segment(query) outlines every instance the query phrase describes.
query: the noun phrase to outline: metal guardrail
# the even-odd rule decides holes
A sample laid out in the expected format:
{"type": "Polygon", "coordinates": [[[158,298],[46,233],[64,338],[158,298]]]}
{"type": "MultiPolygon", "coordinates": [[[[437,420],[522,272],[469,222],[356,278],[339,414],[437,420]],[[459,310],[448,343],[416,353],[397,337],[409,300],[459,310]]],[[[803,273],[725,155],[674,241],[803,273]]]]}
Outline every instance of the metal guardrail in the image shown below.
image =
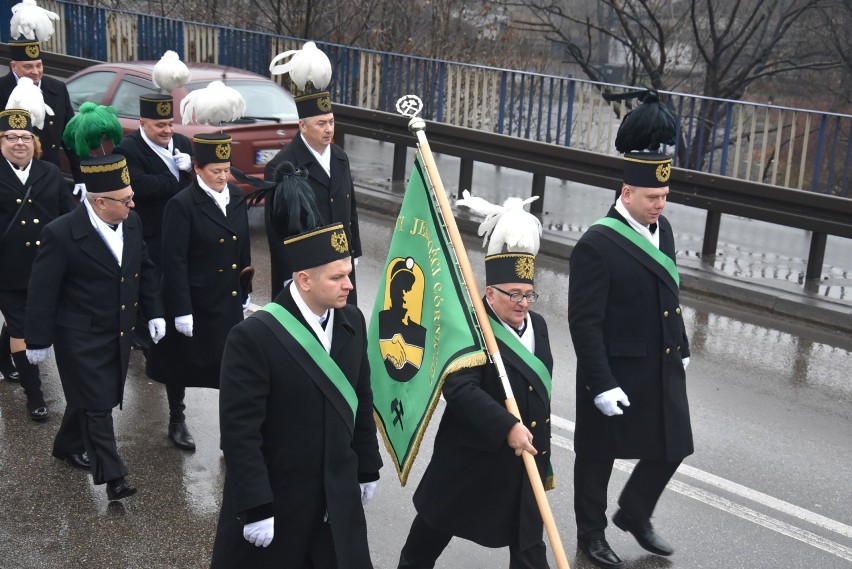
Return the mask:
{"type": "MultiPolygon", "coordinates": [[[[417,92],[425,102],[425,114],[438,122],[615,156],[613,142],[620,118],[628,109],[624,101],[608,105],[601,96],[602,91],[623,92],[631,87],[534,73],[450,62],[318,42],[334,63],[335,73],[330,87],[336,103],[391,112],[398,96],[417,92]]],[[[746,180],[850,198],[849,183],[852,172],[852,116],[670,92],[661,94],[678,119],[678,135],[674,153],[676,166],[746,180]]],[[[185,61],[220,63],[267,75],[268,63],[278,52],[301,47],[303,40],[247,30],[209,25],[59,0],[40,0],[41,5],[60,14],[56,35],[44,46],[46,51],[106,61],[158,59],[167,48],[177,51],[185,61]]],[[[0,0],[0,13],[7,13],[18,0],[0,0]]]]}
{"type": "MultiPolygon", "coordinates": [[[[670,200],[708,211],[701,257],[710,259],[716,252],[722,214],[731,214],[780,225],[813,231],[805,279],[820,279],[828,234],[852,239],[852,200],[773,186],[678,168],[672,171],[670,200]]],[[[542,197],[532,204],[534,213],[541,213],[546,176],[559,178],[615,191],[621,185],[622,159],[606,155],[436,122],[429,122],[429,139],[433,151],[461,158],[458,188],[472,188],[473,163],[477,161],[533,173],[532,194],[542,197]]],[[[400,115],[334,103],[338,143],[345,144],[345,135],[359,136],[394,144],[393,180],[402,182],[406,176],[406,156],[414,141],[407,127],[407,120],[400,115]]],[[[99,61],[43,52],[44,67],[58,77],[66,77],[99,61]]],[[[8,63],[8,47],[0,43],[0,63],[8,63]]]]}

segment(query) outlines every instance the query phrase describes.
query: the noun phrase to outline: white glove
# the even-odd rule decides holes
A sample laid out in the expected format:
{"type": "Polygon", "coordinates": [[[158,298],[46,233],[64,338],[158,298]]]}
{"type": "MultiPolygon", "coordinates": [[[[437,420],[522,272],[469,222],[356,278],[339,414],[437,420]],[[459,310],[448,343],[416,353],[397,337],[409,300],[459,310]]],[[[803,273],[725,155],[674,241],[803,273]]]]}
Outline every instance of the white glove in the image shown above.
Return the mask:
{"type": "Polygon", "coordinates": [[[358,265],[360,257],[355,257],[353,261],[353,268],[356,268],[358,265]]]}
{"type": "Polygon", "coordinates": [[[49,346],[48,348],[38,349],[26,349],[26,355],[29,363],[33,365],[37,365],[45,361],[49,354],[51,349],[49,346]]]}
{"type": "Polygon", "coordinates": [[[597,395],[594,399],[594,403],[599,410],[606,416],[622,415],[623,411],[618,407],[618,403],[626,407],[630,405],[628,398],[621,388],[617,387],[606,391],[597,395]]]}
{"type": "Polygon", "coordinates": [[[179,316],[175,318],[175,327],[178,332],[188,337],[192,337],[193,333],[193,318],[192,314],[188,314],[190,315],[179,316]]]}
{"type": "Polygon", "coordinates": [[[242,308],[244,312],[248,310],[251,302],[251,296],[252,295],[248,294],[245,301],[242,306],[242,308]]]}
{"type": "Polygon", "coordinates": [[[86,195],[86,185],[83,183],[76,183],[73,190],[73,195],[78,196],[81,203],[85,199],[86,195]]]}
{"type": "Polygon", "coordinates": [[[166,330],[166,323],[164,318],[155,318],[148,321],[149,332],[153,342],[156,344],[165,336],[166,330]]]}
{"type": "Polygon", "coordinates": [[[244,525],[243,531],[243,535],[246,540],[258,547],[267,547],[272,542],[274,535],[274,517],[270,517],[266,519],[244,525]]]}
{"type": "Polygon", "coordinates": [[[179,150],[175,149],[173,157],[176,165],[180,170],[189,172],[192,168],[192,160],[189,154],[180,152],[179,150]]]}
{"type": "Polygon", "coordinates": [[[378,483],[378,481],[372,481],[374,482],[360,483],[359,484],[361,491],[361,498],[362,506],[366,505],[369,502],[373,499],[374,493],[378,483]]]}
{"type": "Polygon", "coordinates": [[[686,370],[690,362],[690,358],[688,357],[684,358],[682,358],[682,363],[684,370],[686,370]]]}

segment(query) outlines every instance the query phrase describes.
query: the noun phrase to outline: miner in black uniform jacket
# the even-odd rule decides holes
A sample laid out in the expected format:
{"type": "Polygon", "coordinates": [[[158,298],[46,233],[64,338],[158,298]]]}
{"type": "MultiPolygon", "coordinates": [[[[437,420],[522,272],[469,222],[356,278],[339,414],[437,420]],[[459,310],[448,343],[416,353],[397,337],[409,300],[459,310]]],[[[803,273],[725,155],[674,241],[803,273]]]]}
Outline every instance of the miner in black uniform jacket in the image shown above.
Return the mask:
{"type": "Polygon", "coordinates": [[[48,419],[48,409],[42,394],[38,366],[30,364],[26,359],[24,335],[27,290],[32,264],[41,244],[41,234],[44,227],[56,218],[73,210],[78,204],[69,191],[60,171],[54,164],[41,160],[41,142],[32,131],[30,115],[26,110],[11,109],[0,111],[0,148],[3,158],[0,162],[0,245],[0,305],[10,336],[4,347],[10,350],[26,395],[28,412],[33,420],[43,421],[48,419]]]}

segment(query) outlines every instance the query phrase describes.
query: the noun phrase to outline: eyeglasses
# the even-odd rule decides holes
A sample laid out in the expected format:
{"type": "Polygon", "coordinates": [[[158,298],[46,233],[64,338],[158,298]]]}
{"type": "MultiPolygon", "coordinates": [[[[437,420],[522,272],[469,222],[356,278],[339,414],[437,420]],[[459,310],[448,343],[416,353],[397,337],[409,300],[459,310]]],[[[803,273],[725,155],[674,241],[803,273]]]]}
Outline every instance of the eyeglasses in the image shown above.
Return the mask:
{"type": "Polygon", "coordinates": [[[30,143],[34,140],[32,135],[21,135],[7,134],[3,137],[10,143],[15,144],[20,141],[26,144],[30,143]]]}
{"type": "Polygon", "coordinates": [[[535,302],[539,298],[539,294],[534,291],[526,294],[523,294],[519,292],[508,292],[499,288],[495,286],[491,285],[491,288],[509,297],[510,302],[519,303],[525,299],[531,304],[535,302]]]}
{"type": "Polygon", "coordinates": [[[121,203],[122,205],[127,206],[132,201],[135,194],[136,193],[131,193],[127,198],[121,199],[114,198],[107,196],[98,196],[101,198],[121,203]]]}

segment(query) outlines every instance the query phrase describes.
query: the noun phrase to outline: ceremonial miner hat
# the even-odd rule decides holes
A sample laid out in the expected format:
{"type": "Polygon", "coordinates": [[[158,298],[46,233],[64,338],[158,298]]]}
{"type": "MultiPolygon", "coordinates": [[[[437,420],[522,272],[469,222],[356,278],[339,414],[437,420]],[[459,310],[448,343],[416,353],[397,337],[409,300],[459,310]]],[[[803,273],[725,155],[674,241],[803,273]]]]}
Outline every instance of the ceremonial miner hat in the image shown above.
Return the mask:
{"type": "Polygon", "coordinates": [[[164,94],[146,94],[140,96],[139,100],[140,118],[160,120],[173,118],[173,96],[164,94]]]}
{"type": "Polygon", "coordinates": [[[8,43],[10,51],[10,60],[19,62],[34,61],[42,59],[40,45],[40,41],[30,40],[13,40],[8,43]]]}
{"type": "Polygon", "coordinates": [[[284,239],[283,243],[294,272],[300,271],[327,264],[339,260],[351,257],[347,236],[341,223],[334,224],[307,231],[284,239]]]}
{"type": "Polygon", "coordinates": [[[0,131],[17,130],[23,130],[32,131],[33,125],[29,111],[20,109],[7,109],[0,112],[0,131]]]}
{"type": "Polygon", "coordinates": [[[625,184],[639,187],[656,188],[668,186],[672,164],[672,158],[660,151],[661,145],[674,145],[677,128],[675,119],[664,103],[660,101],[658,93],[649,89],[618,94],[604,94],[605,101],[617,101],[638,98],[641,103],[625,115],[619,128],[615,142],[616,149],[624,154],[624,169],[623,180],[625,184]]]}
{"type": "Polygon", "coordinates": [[[230,162],[231,156],[231,145],[232,139],[229,135],[220,133],[202,133],[194,136],[192,140],[194,149],[194,155],[196,163],[199,167],[212,163],[219,163],[230,162]]]}
{"type": "Polygon", "coordinates": [[[274,75],[289,73],[290,79],[303,93],[295,97],[299,118],[303,119],[332,112],[331,96],[327,88],[332,76],[332,68],[329,58],[312,42],[306,42],[301,50],[289,50],[277,55],[270,64],[269,71],[274,75]],[[278,63],[288,57],[292,58],[287,62],[282,64],[278,63]]]}
{"type": "Polygon", "coordinates": [[[82,175],[88,193],[104,193],[119,190],[130,186],[130,173],[125,159],[122,155],[111,154],[82,161],[80,165],[82,175]]]}
{"type": "Polygon", "coordinates": [[[625,184],[636,187],[649,188],[658,188],[668,186],[672,167],[672,158],[664,154],[646,151],[635,151],[624,154],[624,165],[623,180],[625,184]]]}
{"type": "Polygon", "coordinates": [[[466,189],[457,204],[465,206],[487,217],[479,226],[478,234],[484,236],[484,244],[488,243],[487,256],[485,257],[486,285],[493,285],[505,283],[524,283],[533,284],[535,269],[534,260],[539,248],[542,229],[539,219],[524,209],[526,205],[536,200],[538,195],[524,200],[514,197],[506,199],[502,206],[491,203],[484,199],[472,196],[466,189]],[[505,244],[506,252],[502,251],[505,244]]]}
{"type": "Polygon", "coordinates": [[[497,285],[503,283],[517,283],[534,284],[535,264],[535,255],[528,253],[513,252],[485,256],[486,285],[497,285]]]}

